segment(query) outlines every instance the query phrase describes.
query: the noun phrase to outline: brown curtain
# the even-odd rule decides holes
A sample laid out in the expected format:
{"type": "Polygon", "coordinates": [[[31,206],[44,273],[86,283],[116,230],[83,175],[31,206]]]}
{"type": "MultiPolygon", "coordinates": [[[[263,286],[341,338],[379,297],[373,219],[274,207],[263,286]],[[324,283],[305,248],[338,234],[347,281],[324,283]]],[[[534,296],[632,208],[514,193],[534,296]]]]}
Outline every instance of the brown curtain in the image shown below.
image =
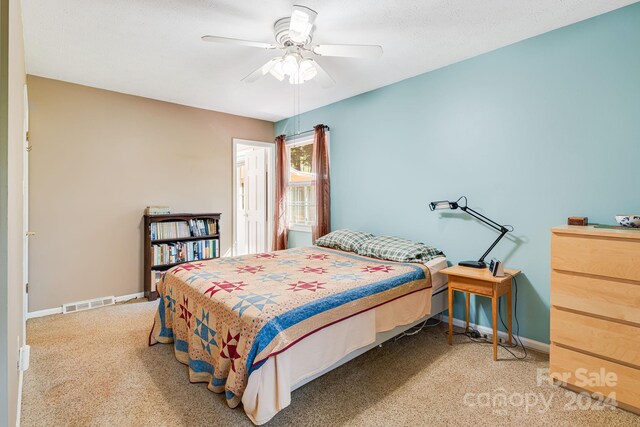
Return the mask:
{"type": "Polygon", "coordinates": [[[275,138],[276,146],[276,174],[275,197],[274,225],[273,250],[280,250],[287,249],[288,243],[288,229],[286,215],[287,212],[286,199],[288,183],[289,167],[285,139],[285,135],[281,135],[275,138]]]}
{"type": "Polygon", "coordinates": [[[315,132],[312,155],[312,171],[315,175],[315,181],[316,221],[312,228],[312,241],[314,242],[319,238],[330,232],[330,172],[328,146],[326,140],[326,125],[320,124],[314,127],[315,132]]]}

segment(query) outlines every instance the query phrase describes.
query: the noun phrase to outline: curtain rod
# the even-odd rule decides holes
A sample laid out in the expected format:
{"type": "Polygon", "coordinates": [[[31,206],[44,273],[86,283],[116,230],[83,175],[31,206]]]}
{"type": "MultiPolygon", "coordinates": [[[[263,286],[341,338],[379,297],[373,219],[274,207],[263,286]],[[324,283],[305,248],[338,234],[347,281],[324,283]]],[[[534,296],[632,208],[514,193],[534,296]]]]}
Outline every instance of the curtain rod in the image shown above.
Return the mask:
{"type": "MultiPolygon", "coordinates": [[[[309,133],[315,132],[315,129],[312,129],[308,130],[296,133],[295,134],[285,135],[285,139],[289,139],[293,137],[295,137],[309,133]]],[[[330,127],[326,125],[323,125],[323,126],[328,132],[330,129],[330,127]]]]}

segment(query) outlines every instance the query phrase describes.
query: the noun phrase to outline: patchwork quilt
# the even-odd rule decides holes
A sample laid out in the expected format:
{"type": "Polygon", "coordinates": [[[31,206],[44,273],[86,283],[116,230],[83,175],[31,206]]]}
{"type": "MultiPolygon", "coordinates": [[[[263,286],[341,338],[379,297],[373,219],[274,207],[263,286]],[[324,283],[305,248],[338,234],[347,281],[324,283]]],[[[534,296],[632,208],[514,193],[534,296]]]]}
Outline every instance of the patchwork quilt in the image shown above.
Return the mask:
{"type": "Polygon", "coordinates": [[[149,340],[150,345],[157,343],[173,343],[177,359],[189,367],[190,382],[206,382],[211,391],[225,393],[229,407],[236,407],[240,402],[250,374],[261,366],[269,357],[285,350],[308,335],[325,327],[398,298],[432,286],[429,271],[424,265],[384,261],[326,248],[311,247],[182,264],[169,269],[158,285],[159,305],[149,340]]]}

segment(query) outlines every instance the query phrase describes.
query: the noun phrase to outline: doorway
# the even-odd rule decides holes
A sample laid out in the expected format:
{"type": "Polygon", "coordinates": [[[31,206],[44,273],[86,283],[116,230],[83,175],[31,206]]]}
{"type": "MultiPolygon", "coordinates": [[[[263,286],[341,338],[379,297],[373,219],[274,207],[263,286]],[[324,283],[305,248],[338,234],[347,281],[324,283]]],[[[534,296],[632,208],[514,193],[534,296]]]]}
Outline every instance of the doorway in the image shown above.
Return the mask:
{"type": "Polygon", "coordinates": [[[23,228],[23,281],[22,285],[23,307],[22,332],[22,344],[26,345],[26,322],[28,314],[28,284],[29,262],[29,237],[35,234],[29,231],[29,154],[31,150],[29,143],[29,101],[27,85],[24,85],[23,102],[24,102],[23,135],[23,228]]]}
{"type": "Polygon", "coordinates": [[[274,183],[275,171],[275,145],[271,143],[238,139],[233,138],[233,234],[232,255],[241,255],[266,252],[271,250],[273,222],[274,183]]]}

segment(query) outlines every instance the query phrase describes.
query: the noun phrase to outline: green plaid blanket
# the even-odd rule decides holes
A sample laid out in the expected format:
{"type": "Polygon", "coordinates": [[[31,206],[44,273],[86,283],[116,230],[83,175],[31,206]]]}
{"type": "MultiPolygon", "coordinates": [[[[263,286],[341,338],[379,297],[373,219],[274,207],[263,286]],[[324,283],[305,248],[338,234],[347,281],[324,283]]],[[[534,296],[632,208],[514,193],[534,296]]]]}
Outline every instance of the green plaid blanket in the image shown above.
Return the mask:
{"type": "Polygon", "coordinates": [[[315,245],[350,252],[356,252],[361,245],[368,240],[374,237],[374,234],[358,231],[354,231],[346,229],[341,229],[329,233],[316,240],[315,245]]]}
{"type": "Polygon", "coordinates": [[[420,243],[396,237],[386,236],[380,236],[369,239],[359,246],[357,252],[359,255],[400,262],[418,262],[423,263],[440,256],[445,256],[444,253],[436,248],[420,243]]]}

